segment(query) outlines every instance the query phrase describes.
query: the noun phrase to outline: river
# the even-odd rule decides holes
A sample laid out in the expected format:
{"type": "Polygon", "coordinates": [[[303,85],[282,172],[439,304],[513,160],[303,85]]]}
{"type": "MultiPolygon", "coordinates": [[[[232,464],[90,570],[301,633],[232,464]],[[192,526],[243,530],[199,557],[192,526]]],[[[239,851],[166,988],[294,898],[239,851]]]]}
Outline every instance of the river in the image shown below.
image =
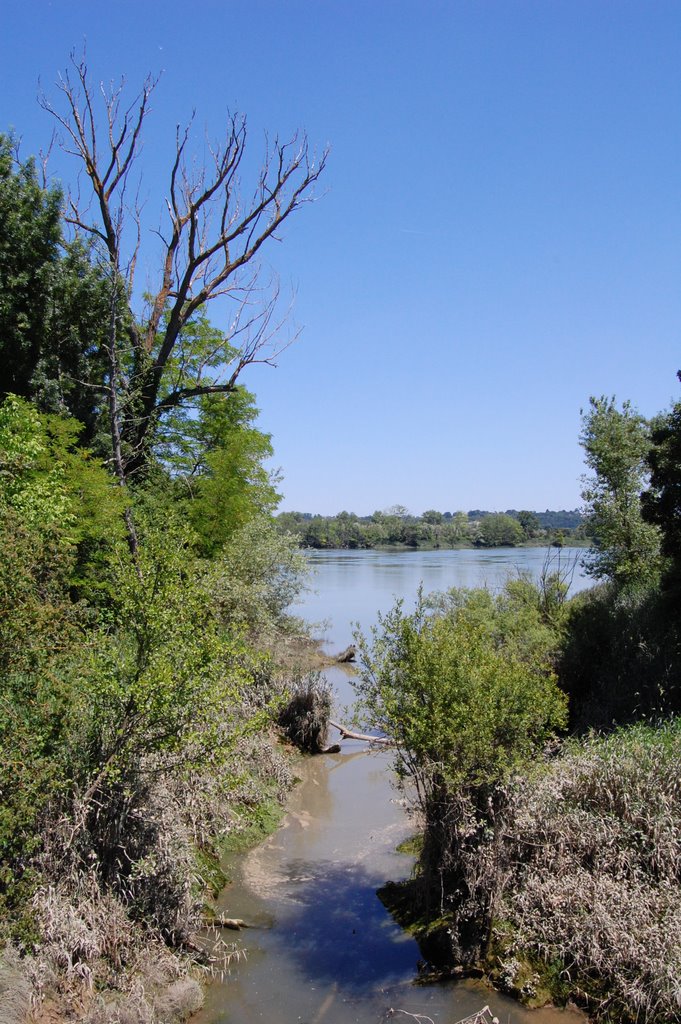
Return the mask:
{"type": "Polygon", "coordinates": [[[419,586],[423,586],[424,592],[444,591],[452,587],[486,587],[497,592],[509,578],[523,573],[537,580],[544,571],[560,573],[570,585],[571,595],[591,585],[580,564],[585,552],[582,548],[500,548],[492,549],[423,550],[405,551],[375,550],[353,551],[309,551],[308,558],[312,574],[309,588],[301,603],[293,609],[309,622],[328,623],[328,627],[318,632],[331,646],[337,643],[345,647],[351,640],[354,623],[366,632],[376,622],[377,612],[387,612],[398,598],[404,600],[407,612],[415,600],[419,586]]]}
{"type": "MultiPolygon", "coordinates": [[[[234,962],[223,979],[210,985],[205,1006],[193,1024],[372,1024],[389,1018],[391,1010],[427,1015],[436,1024],[450,1024],[488,1004],[503,1024],[567,1024],[584,1019],[580,1015],[553,1010],[530,1011],[474,982],[425,986],[413,985],[420,955],[417,945],[394,924],[375,894],[382,882],[408,877],[412,860],[395,849],[413,828],[391,777],[389,752],[369,752],[360,742],[344,741],[341,754],[320,756],[305,762],[281,827],[259,848],[231,859],[228,868],[235,881],[220,896],[220,913],[245,919],[252,927],[241,935],[246,954],[234,962]]],[[[311,588],[294,611],[316,624],[330,652],[350,644],[354,622],[365,631],[400,597],[408,608],[422,582],[426,591],[484,585],[497,590],[509,575],[524,572],[539,576],[547,554],[541,549],[499,549],[492,551],[310,552],[311,588]]],[[[577,563],[583,551],[551,549],[552,569],[568,570],[573,579],[573,592],[588,585],[577,563]]],[[[326,672],[335,690],[340,711],[352,700],[351,672],[335,666],[326,672]]]]}

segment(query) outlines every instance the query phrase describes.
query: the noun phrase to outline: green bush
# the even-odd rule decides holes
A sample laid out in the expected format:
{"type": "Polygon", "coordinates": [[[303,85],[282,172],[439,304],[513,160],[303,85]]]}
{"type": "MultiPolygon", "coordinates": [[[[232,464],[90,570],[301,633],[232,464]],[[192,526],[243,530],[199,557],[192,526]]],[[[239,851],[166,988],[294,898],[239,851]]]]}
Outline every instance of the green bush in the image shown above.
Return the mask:
{"type": "Polygon", "coordinates": [[[681,712],[681,634],[679,630],[678,611],[667,595],[655,587],[633,591],[618,591],[614,585],[602,585],[579,595],[569,603],[565,637],[558,667],[560,685],[569,696],[571,725],[576,729],[605,728],[643,718],[654,718],[681,712]]]}
{"type": "MultiPolygon", "coordinates": [[[[421,596],[413,615],[405,616],[399,603],[388,615],[381,617],[370,639],[358,635],[360,677],[356,685],[363,725],[381,730],[396,742],[396,773],[413,791],[423,819],[424,843],[420,859],[421,883],[418,897],[428,921],[441,920],[440,937],[445,936],[444,959],[466,962],[477,959],[484,948],[500,882],[496,852],[501,841],[506,784],[539,755],[554,731],[566,722],[566,704],[550,666],[548,634],[523,644],[514,619],[508,615],[508,602],[518,602],[520,588],[512,586],[497,600],[485,591],[450,593],[444,613],[429,615],[421,596]]],[[[530,612],[525,584],[521,588],[528,620],[541,627],[540,600],[530,612]]]]}

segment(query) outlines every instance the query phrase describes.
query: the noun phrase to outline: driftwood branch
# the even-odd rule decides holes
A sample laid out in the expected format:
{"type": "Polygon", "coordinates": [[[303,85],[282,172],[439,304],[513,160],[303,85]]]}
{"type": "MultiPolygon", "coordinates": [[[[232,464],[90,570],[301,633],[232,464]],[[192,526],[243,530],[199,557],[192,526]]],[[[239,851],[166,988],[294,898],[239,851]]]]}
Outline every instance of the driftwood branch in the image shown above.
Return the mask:
{"type": "Polygon", "coordinates": [[[206,916],[203,920],[205,925],[217,928],[222,928],[234,930],[239,930],[250,927],[246,922],[239,918],[217,917],[212,917],[206,916]]]}
{"type": "Polygon", "coordinates": [[[388,746],[393,745],[393,741],[386,737],[379,737],[355,732],[347,729],[338,723],[329,719],[329,725],[336,729],[340,732],[342,738],[353,739],[370,743],[388,746]]]}

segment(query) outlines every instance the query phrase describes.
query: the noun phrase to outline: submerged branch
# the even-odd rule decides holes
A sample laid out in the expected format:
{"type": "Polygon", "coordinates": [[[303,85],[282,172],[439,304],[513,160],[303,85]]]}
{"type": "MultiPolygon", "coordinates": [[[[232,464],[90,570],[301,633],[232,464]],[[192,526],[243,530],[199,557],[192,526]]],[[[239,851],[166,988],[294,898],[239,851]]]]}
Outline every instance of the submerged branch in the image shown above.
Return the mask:
{"type": "Polygon", "coordinates": [[[328,724],[340,732],[342,738],[353,739],[370,743],[389,746],[393,746],[394,742],[390,738],[369,735],[355,732],[347,729],[343,726],[330,719],[328,724]]]}

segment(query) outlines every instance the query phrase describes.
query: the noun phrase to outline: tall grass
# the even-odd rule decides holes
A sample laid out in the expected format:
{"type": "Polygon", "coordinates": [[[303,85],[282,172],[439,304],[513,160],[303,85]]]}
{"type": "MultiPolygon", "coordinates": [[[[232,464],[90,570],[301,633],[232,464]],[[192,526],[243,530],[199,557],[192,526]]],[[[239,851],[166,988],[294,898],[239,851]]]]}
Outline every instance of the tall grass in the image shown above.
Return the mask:
{"type": "Polygon", "coordinates": [[[655,726],[639,724],[602,738],[591,736],[581,743],[571,743],[549,769],[516,784],[510,803],[506,837],[508,877],[499,914],[513,923],[516,949],[562,967],[562,976],[568,987],[584,993],[591,1013],[602,1019],[668,1022],[681,1020],[681,916],[679,908],[681,873],[681,721],[674,720],[655,726]]]}

